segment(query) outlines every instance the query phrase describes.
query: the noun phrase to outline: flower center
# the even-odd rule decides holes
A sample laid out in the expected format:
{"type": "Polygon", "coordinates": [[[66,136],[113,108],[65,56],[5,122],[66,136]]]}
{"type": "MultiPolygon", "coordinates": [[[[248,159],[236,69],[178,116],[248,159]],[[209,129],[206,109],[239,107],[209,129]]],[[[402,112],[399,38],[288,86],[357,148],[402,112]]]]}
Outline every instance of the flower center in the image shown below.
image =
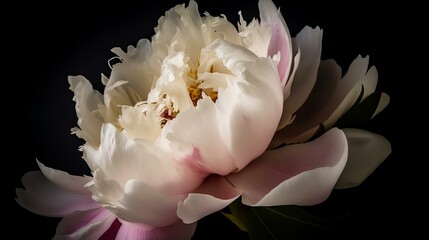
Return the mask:
{"type": "MultiPolygon", "coordinates": [[[[197,105],[198,100],[202,99],[203,97],[202,93],[204,92],[206,95],[210,97],[213,102],[217,102],[216,101],[218,97],[218,91],[213,88],[201,88],[200,85],[205,81],[199,78],[199,76],[198,71],[192,70],[190,70],[188,74],[189,77],[194,80],[187,86],[188,93],[189,91],[189,96],[194,106],[198,106],[197,105]]],[[[214,71],[214,67],[212,64],[209,69],[208,73],[213,73],[214,71]]],[[[205,73],[201,75],[208,74],[206,73],[205,73]]]]}
{"type": "Polygon", "coordinates": [[[202,95],[203,91],[207,96],[209,96],[213,102],[217,102],[216,101],[218,97],[218,91],[215,90],[211,88],[212,89],[206,89],[204,90],[198,87],[203,83],[203,81],[199,81],[197,80],[187,87],[188,93],[189,91],[189,96],[194,106],[197,106],[198,99],[199,100],[203,98],[202,95]]]}
{"type": "Polygon", "coordinates": [[[179,113],[193,107],[197,107],[199,101],[207,96],[215,103],[218,98],[218,89],[228,87],[228,81],[234,81],[234,75],[225,67],[221,61],[208,51],[202,50],[201,54],[194,67],[190,66],[188,57],[182,53],[173,54],[165,60],[161,70],[161,74],[150,91],[146,101],[141,101],[133,106],[123,106],[119,122],[120,127],[131,136],[135,138],[143,138],[154,141],[167,123],[177,117],[179,113]]]}

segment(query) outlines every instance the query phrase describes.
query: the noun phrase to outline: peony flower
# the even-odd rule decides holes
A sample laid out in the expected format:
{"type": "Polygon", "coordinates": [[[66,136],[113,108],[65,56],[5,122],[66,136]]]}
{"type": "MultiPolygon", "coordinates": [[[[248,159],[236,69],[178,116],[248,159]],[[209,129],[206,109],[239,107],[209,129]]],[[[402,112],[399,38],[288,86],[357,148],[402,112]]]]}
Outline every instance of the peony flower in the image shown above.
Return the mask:
{"type": "MultiPolygon", "coordinates": [[[[57,237],[72,239],[94,239],[114,236],[118,239],[180,239],[190,239],[199,219],[224,208],[240,197],[243,204],[251,206],[312,205],[320,203],[328,197],[334,187],[343,188],[359,185],[390,153],[390,144],[381,136],[359,129],[339,129],[336,124],[341,117],[375,93],[377,73],[374,67],[368,68],[368,58],[357,57],[343,77],[340,69],[333,60],[320,61],[322,29],[306,27],[293,40],[280,12],[270,0],[259,1],[260,21],[254,19],[248,24],[241,16],[237,29],[223,16],[200,15],[197,4],[191,0],[188,6],[178,5],[168,11],[159,20],[151,41],[144,38],[125,52],[118,48],[111,49],[120,63],[113,64],[110,76],[101,76],[105,88],[103,94],[93,89],[91,83],[82,76],[69,76],[70,89],[74,92],[79,126],[71,130],[86,143],[81,147],[83,158],[91,169],[92,176],[72,176],[64,172],[46,167],[39,163],[42,172],[29,172],[23,178],[25,190],[17,189],[17,201],[29,210],[42,215],[64,217],[57,229],[57,237]]],[[[388,103],[388,95],[382,94],[372,115],[379,113],[388,103]]]]}

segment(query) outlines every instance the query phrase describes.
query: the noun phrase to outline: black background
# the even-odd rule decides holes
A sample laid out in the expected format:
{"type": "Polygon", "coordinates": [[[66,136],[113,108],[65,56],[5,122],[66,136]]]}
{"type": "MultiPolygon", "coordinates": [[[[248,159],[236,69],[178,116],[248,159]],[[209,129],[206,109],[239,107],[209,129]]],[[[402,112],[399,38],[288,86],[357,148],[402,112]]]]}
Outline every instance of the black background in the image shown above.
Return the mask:
{"type": "MultiPolygon", "coordinates": [[[[7,191],[3,198],[7,203],[8,219],[14,229],[23,229],[14,232],[17,239],[50,239],[54,234],[59,219],[42,217],[31,213],[20,207],[14,200],[16,187],[21,187],[20,179],[26,172],[37,169],[35,158],[49,166],[77,174],[87,170],[77,149],[83,143],[70,133],[70,128],[76,126],[73,95],[68,88],[67,76],[80,74],[85,76],[101,91],[100,73],[109,76],[108,59],[114,56],[109,49],[119,46],[124,49],[130,44],[135,45],[140,38],[151,38],[159,17],[167,10],[182,1],[162,1],[133,4],[121,1],[113,3],[104,3],[99,8],[89,7],[88,3],[66,2],[56,5],[28,5],[11,8],[11,17],[3,18],[4,59],[8,64],[2,67],[5,74],[3,81],[3,124],[7,155],[3,158],[8,177],[6,182],[7,191]]],[[[407,145],[416,141],[411,134],[419,129],[414,125],[409,125],[408,121],[418,115],[408,99],[414,94],[407,87],[420,84],[422,79],[414,77],[418,63],[410,54],[424,52],[419,42],[421,36],[415,31],[418,21],[417,6],[408,7],[391,5],[378,7],[365,0],[345,5],[331,4],[320,6],[305,4],[296,5],[278,0],[274,3],[280,7],[293,37],[306,25],[319,26],[324,30],[322,58],[334,58],[345,69],[358,54],[370,55],[370,64],[376,66],[379,72],[379,84],[392,98],[389,107],[373,120],[366,128],[383,135],[392,142],[393,153],[361,186],[348,190],[334,191],[328,202],[320,206],[327,211],[336,204],[350,209],[350,214],[339,228],[339,235],[346,238],[380,236],[389,236],[393,234],[415,235],[420,229],[421,222],[411,214],[423,212],[422,201],[417,170],[422,167],[421,157],[417,157],[416,151],[409,149],[407,145]]],[[[210,3],[198,1],[200,13],[207,11],[213,15],[225,14],[232,23],[237,22],[239,9],[248,23],[254,17],[258,17],[257,1],[230,1],[223,0],[210,3]]],[[[246,239],[246,235],[239,231],[219,214],[214,214],[201,221],[193,239],[246,239]]],[[[419,111],[424,110],[424,101],[416,101],[419,111]]]]}

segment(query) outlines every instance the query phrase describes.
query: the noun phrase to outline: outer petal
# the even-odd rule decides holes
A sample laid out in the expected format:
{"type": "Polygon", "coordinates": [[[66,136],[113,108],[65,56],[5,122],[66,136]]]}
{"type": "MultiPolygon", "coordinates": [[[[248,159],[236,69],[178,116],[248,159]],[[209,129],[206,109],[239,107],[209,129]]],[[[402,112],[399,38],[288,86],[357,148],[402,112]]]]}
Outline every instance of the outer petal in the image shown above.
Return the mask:
{"type": "Polygon", "coordinates": [[[265,153],[242,171],[231,175],[227,177],[236,188],[243,192],[243,203],[252,206],[299,205],[312,205],[317,204],[325,200],[329,195],[344,167],[347,160],[347,141],[342,131],[336,128],[334,128],[329,131],[314,141],[303,144],[290,145],[274,150],[265,153]]]}
{"type": "Polygon", "coordinates": [[[352,62],[346,75],[341,79],[341,69],[333,60],[322,61],[318,73],[318,78],[312,92],[307,100],[301,108],[296,113],[296,117],[292,123],[279,131],[276,137],[288,143],[301,142],[308,140],[317,128],[322,122],[328,128],[355,102],[361,90],[360,82],[364,80],[368,65],[368,57],[364,58],[359,56],[352,62]]]}
{"type": "Polygon", "coordinates": [[[290,115],[294,114],[302,105],[307,99],[316,81],[321,55],[322,37],[323,31],[318,27],[314,29],[306,27],[296,36],[296,41],[300,51],[299,63],[294,64],[298,64],[291,87],[290,96],[285,100],[283,108],[284,113],[282,114],[290,115]]]}
{"type": "Polygon", "coordinates": [[[268,48],[267,56],[274,56],[280,52],[280,61],[277,66],[281,82],[283,87],[284,87],[289,76],[290,70],[292,65],[292,61],[293,57],[292,50],[291,38],[286,23],[279,10],[278,11],[272,1],[265,0],[261,0],[258,4],[260,12],[261,21],[261,25],[268,24],[272,31],[270,42],[268,48]]]}
{"type": "Polygon", "coordinates": [[[85,194],[85,195],[70,193],[49,181],[40,171],[33,171],[25,174],[22,179],[23,184],[25,189],[16,189],[17,197],[17,201],[20,205],[28,210],[40,215],[56,217],[62,217],[76,211],[83,211],[93,209],[99,207],[99,205],[93,201],[90,195],[85,194]]]}
{"type": "Polygon", "coordinates": [[[76,133],[77,136],[85,140],[89,144],[93,146],[98,146],[100,142],[100,131],[101,125],[104,121],[102,116],[99,111],[100,108],[103,104],[103,98],[101,94],[97,91],[93,89],[91,83],[87,79],[82,76],[69,76],[68,80],[70,84],[70,88],[75,94],[73,99],[76,103],[75,107],[78,120],[78,124],[79,128],[72,129],[72,132],[76,133]]]}
{"type": "Polygon", "coordinates": [[[374,117],[379,113],[384,110],[387,105],[389,104],[390,100],[390,96],[385,93],[382,93],[380,101],[372,117],[374,117]]]}
{"type": "Polygon", "coordinates": [[[80,211],[75,212],[63,218],[59,224],[57,228],[56,234],[56,238],[71,239],[99,239],[109,228],[113,222],[117,217],[108,211],[102,208],[97,208],[92,210],[80,212],[80,211]]]}
{"type": "Polygon", "coordinates": [[[368,97],[368,96],[374,92],[375,92],[378,81],[378,72],[374,65],[368,71],[366,74],[365,78],[362,80],[362,84],[364,89],[364,93],[362,99],[362,101],[368,97]]]}
{"type": "Polygon", "coordinates": [[[266,58],[259,58],[248,50],[240,46],[223,41],[218,41],[209,47],[224,65],[237,77],[237,81],[231,82],[227,88],[219,90],[217,102],[213,103],[210,98],[206,97],[199,101],[197,107],[180,113],[177,117],[165,126],[164,131],[174,153],[183,152],[180,158],[204,172],[225,175],[237,169],[241,169],[265,150],[277,127],[280,118],[283,100],[281,88],[274,62],[266,58]]]}
{"type": "Polygon", "coordinates": [[[86,176],[74,176],[62,171],[47,167],[40,162],[38,160],[37,163],[43,174],[48,180],[71,193],[84,194],[92,194],[85,186],[88,182],[92,180],[92,177],[86,176]]]}
{"type": "Polygon", "coordinates": [[[223,177],[216,175],[209,176],[204,183],[184,200],[179,203],[177,215],[186,223],[192,223],[197,221],[205,216],[222,209],[227,206],[240,196],[240,192],[236,189],[223,177]]]}
{"type": "Polygon", "coordinates": [[[124,190],[128,180],[134,179],[141,181],[156,189],[174,194],[181,194],[186,193],[200,185],[204,176],[190,169],[182,163],[176,161],[164,150],[154,143],[143,139],[130,139],[127,134],[120,132],[111,124],[105,124],[102,128],[101,144],[98,149],[94,149],[89,146],[85,145],[83,149],[85,154],[85,158],[87,158],[102,170],[107,179],[114,180],[124,190]]]}
{"type": "Polygon", "coordinates": [[[376,134],[360,129],[354,129],[351,128],[343,130],[347,138],[349,149],[349,154],[347,163],[335,187],[336,188],[348,188],[356,186],[360,184],[384,161],[391,152],[391,146],[387,139],[380,135],[376,134]]]}
{"type": "Polygon", "coordinates": [[[166,194],[155,189],[141,181],[135,180],[129,180],[122,190],[118,183],[106,178],[101,171],[96,171],[94,175],[95,181],[89,186],[93,192],[93,198],[116,215],[120,218],[126,221],[140,223],[148,227],[163,226],[169,225],[179,220],[176,214],[177,208],[177,203],[185,197],[185,196],[166,194]]]}
{"type": "Polygon", "coordinates": [[[151,229],[147,229],[138,225],[122,221],[122,225],[117,234],[116,240],[130,240],[128,239],[137,240],[168,240],[172,239],[183,240],[187,240],[191,239],[196,227],[197,223],[189,224],[185,224],[180,220],[171,225],[163,227],[159,227],[151,229]]]}

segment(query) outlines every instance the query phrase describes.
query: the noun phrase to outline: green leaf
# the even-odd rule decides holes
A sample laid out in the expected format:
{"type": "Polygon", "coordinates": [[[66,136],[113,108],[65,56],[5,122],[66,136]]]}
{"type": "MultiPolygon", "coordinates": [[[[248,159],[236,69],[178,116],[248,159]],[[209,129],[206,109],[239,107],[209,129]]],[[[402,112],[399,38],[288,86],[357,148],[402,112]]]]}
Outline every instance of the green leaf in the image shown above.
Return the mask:
{"type": "Polygon", "coordinates": [[[335,236],[335,232],[333,231],[335,219],[325,219],[314,214],[298,206],[261,207],[251,207],[244,205],[239,201],[235,201],[230,206],[231,211],[235,218],[243,224],[247,230],[251,239],[314,239],[312,238],[318,239],[326,237],[331,237],[335,236]]]}
{"type": "Polygon", "coordinates": [[[226,212],[221,212],[221,214],[222,214],[232,222],[242,231],[247,232],[247,230],[244,224],[237,219],[233,214],[225,213],[226,212]]]}

